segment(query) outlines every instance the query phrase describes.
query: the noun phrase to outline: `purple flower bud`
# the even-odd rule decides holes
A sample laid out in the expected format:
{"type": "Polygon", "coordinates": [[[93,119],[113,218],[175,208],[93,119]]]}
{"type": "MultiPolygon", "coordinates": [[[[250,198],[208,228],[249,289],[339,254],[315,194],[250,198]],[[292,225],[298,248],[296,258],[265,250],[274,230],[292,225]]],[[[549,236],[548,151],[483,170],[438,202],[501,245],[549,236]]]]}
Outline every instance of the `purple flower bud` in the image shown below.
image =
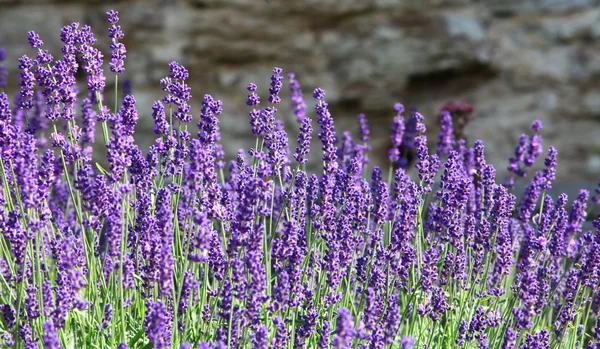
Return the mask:
{"type": "Polygon", "coordinates": [[[274,104],[279,104],[281,101],[281,97],[280,99],[279,94],[280,90],[281,92],[283,77],[279,75],[281,74],[282,70],[281,68],[275,67],[273,70],[273,74],[271,78],[271,82],[269,92],[270,92],[269,101],[270,102],[274,104]]]}
{"type": "Polygon", "coordinates": [[[380,168],[376,166],[373,170],[373,183],[375,202],[375,208],[372,214],[376,227],[380,227],[384,224],[388,217],[389,193],[389,189],[387,183],[384,182],[381,176],[381,172],[380,168]]]}
{"type": "Polygon", "coordinates": [[[315,110],[317,111],[319,124],[321,125],[319,134],[318,136],[322,143],[324,167],[324,173],[328,175],[333,175],[337,166],[337,148],[335,145],[336,139],[333,119],[327,107],[328,107],[327,103],[323,101],[325,94],[323,90],[318,88],[313,91],[313,97],[318,100],[315,110]]]}
{"type": "Polygon", "coordinates": [[[8,70],[6,68],[3,64],[1,64],[6,58],[6,52],[4,48],[0,48],[0,89],[5,89],[7,86],[8,82],[7,78],[8,74],[8,70]]]}
{"type": "Polygon", "coordinates": [[[165,305],[159,301],[147,300],[147,306],[146,315],[144,323],[146,335],[156,349],[166,349],[171,347],[172,323],[172,316],[168,311],[165,305]]]}
{"type": "Polygon", "coordinates": [[[439,165],[439,160],[436,154],[429,156],[428,152],[426,136],[419,136],[415,138],[415,143],[417,147],[417,164],[416,166],[419,172],[419,179],[423,182],[425,190],[428,191],[432,189],[430,187],[437,173],[439,165]]]}
{"type": "Polygon", "coordinates": [[[28,110],[33,108],[33,103],[34,89],[36,84],[36,80],[34,75],[31,69],[33,66],[33,61],[28,56],[24,55],[19,60],[19,69],[22,71],[20,75],[20,94],[19,107],[23,109],[28,110]]]}
{"type": "Polygon", "coordinates": [[[403,337],[401,340],[401,349],[413,349],[416,341],[413,337],[403,337]]]}
{"type": "Polygon", "coordinates": [[[294,155],[295,160],[300,164],[304,164],[308,161],[305,156],[309,153],[310,147],[310,143],[312,136],[312,131],[311,119],[307,117],[303,117],[300,122],[301,122],[300,131],[298,135],[298,146],[294,155]]]}
{"type": "Polygon", "coordinates": [[[545,164],[546,168],[544,169],[544,173],[545,183],[542,184],[542,190],[550,190],[552,187],[552,183],[555,179],[556,175],[556,171],[557,161],[558,152],[556,148],[552,146],[548,150],[548,154],[545,160],[545,164]]]}
{"type": "Polygon", "coordinates": [[[392,162],[397,162],[400,158],[400,150],[399,148],[402,143],[403,136],[405,131],[404,118],[398,115],[394,119],[391,127],[390,142],[391,146],[388,152],[388,159],[392,162]]]}
{"type": "Polygon", "coordinates": [[[159,101],[155,101],[152,106],[152,116],[155,122],[153,128],[155,134],[160,135],[168,135],[170,126],[167,120],[163,104],[159,101]]]}
{"type": "Polygon", "coordinates": [[[202,107],[198,124],[199,131],[198,136],[202,143],[206,145],[213,144],[221,139],[219,128],[219,119],[217,118],[222,112],[223,103],[219,100],[215,100],[211,95],[206,94],[202,103],[202,107]]]}
{"type": "Polygon", "coordinates": [[[48,349],[60,349],[64,348],[60,345],[60,341],[56,332],[53,321],[44,322],[43,327],[45,333],[42,337],[44,347],[48,349]]]}
{"type": "Polygon", "coordinates": [[[168,93],[163,98],[163,103],[166,105],[171,105],[177,108],[177,110],[173,112],[173,117],[186,123],[192,121],[192,115],[190,114],[191,106],[187,103],[191,98],[191,88],[184,82],[189,76],[187,69],[178,63],[174,61],[169,63],[169,69],[170,73],[168,77],[161,79],[161,89],[168,93]]]}
{"type": "Polygon", "coordinates": [[[319,337],[318,346],[321,349],[326,349],[330,347],[329,341],[331,328],[329,327],[331,326],[329,321],[328,320],[324,320],[321,328],[319,337]]]}
{"type": "Polygon", "coordinates": [[[267,349],[268,347],[268,331],[267,327],[261,325],[254,335],[252,339],[252,349],[267,349]]]}
{"type": "Polygon", "coordinates": [[[292,110],[296,116],[298,121],[301,122],[305,115],[306,108],[306,104],[304,100],[300,84],[296,78],[294,73],[288,73],[289,85],[289,89],[291,94],[292,110]]]}
{"type": "Polygon", "coordinates": [[[318,99],[316,100],[321,100],[325,97],[325,93],[323,89],[319,88],[318,88],[314,90],[313,94],[313,98],[318,99]]]}
{"type": "Polygon", "coordinates": [[[108,19],[108,23],[113,24],[117,23],[119,21],[118,12],[113,10],[106,12],[108,19]]]}
{"type": "Polygon", "coordinates": [[[438,140],[437,149],[437,153],[440,157],[449,155],[450,152],[454,146],[455,141],[454,136],[452,120],[452,117],[450,113],[446,111],[442,111],[441,126],[438,140]]]}
{"type": "Polygon", "coordinates": [[[512,328],[508,328],[504,336],[501,349],[514,349],[518,335],[519,333],[514,331],[512,328]]]}
{"type": "Polygon", "coordinates": [[[29,43],[32,48],[39,48],[43,46],[44,44],[42,40],[40,38],[38,34],[33,31],[29,31],[28,34],[28,39],[29,43]]]}
{"type": "Polygon", "coordinates": [[[579,194],[577,198],[573,203],[573,205],[569,217],[567,232],[570,236],[581,231],[581,227],[587,215],[587,202],[589,199],[589,192],[586,190],[580,190],[579,194]]]}
{"type": "Polygon", "coordinates": [[[119,42],[124,36],[120,26],[115,24],[119,21],[118,12],[112,10],[107,12],[108,22],[112,25],[109,29],[109,36],[112,42],[110,46],[111,54],[110,68],[113,73],[119,74],[123,73],[124,69],[124,61],[126,57],[126,53],[127,51],[125,45],[119,42]]]}
{"type": "Polygon", "coordinates": [[[340,308],[338,311],[338,315],[336,323],[335,334],[334,338],[332,342],[333,347],[337,349],[347,349],[351,348],[352,340],[355,336],[354,322],[352,316],[347,308],[340,308]]]}
{"type": "Polygon", "coordinates": [[[364,143],[368,142],[370,138],[369,136],[370,134],[370,130],[368,122],[368,120],[366,117],[366,115],[361,113],[358,116],[359,131],[360,135],[359,139],[364,143]]]}
{"type": "Polygon", "coordinates": [[[538,171],[527,188],[521,199],[518,209],[518,216],[521,221],[525,223],[530,219],[538,201],[541,194],[542,189],[545,179],[542,171],[538,171]]]}

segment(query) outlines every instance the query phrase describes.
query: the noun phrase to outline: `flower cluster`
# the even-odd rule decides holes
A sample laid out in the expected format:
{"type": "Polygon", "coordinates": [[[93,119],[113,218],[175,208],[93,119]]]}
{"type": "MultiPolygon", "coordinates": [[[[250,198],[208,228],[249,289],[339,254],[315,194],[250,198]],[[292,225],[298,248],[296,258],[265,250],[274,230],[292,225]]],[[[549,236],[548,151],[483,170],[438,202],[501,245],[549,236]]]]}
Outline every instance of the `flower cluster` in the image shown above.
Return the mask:
{"type": "MultiPolygon", "coordinates": [[[[19,58],[21,88],[14,101],[0,92],[0,340],[4,348],[202,348],[402,348],[510,348],[517,349],[574,348],[600,349],[600,217],[589,228],[585,223],[588,205],[599,202],[600,189],[592,196],[583,189],[571,203],[565,193],[554,197],[549,193],[556,176],[558,149],[548,147],[543,168],[533,174],[522,197],[513,194],[513,180],[521,180],[543,153],[541,122],[532,123],[533,134],[522,136],[508,167],[513,176],[503,184],[497,183],[495,167],[486,162],[484,142],[469,143],[456,132],[455,110],[445,109],[440,116],[441,129],[434,148],[429,146],[422,114],[397,102],[390,126],[389,170],[368,166],[370,131],[366,115],[359,114],[356,140],[350,131],[338,138],[324,89],[314,89],[315,111],[309,111],[296,75],[287,74],[292,110],[299,128],[296,151],[291,153],[284,124],[278,116],[284,77],[282,68],[273,68],[266,106],[261,108],[258,85],[248,84],[249,129],[256,138],[256,147],[227,159],[220,143],[220,119],[224,103],[207,94],[203,96],[201,109],[194,114],[190,105],[191,89],[186,82],[193,73],[175,61],[168,65],[169,75],[160,81],[165,96],[151,105],[156,141],[146,150],[135,145],[135,129],[139,116],[135,98],[128,92],[111,108],[102,104],[105,85],[102,53],[93,46],[96,41],[89,27],[75,23],[62,28],[63,55],[55,60],[43,47],[39,34],[29,33],[30,46],[37,50],[35,58],[19,58]],[[91,150],[98,121],[103,128],[107,166],[92,161],[91,150]],[[311,158],[322,165],[322,171],[308,172],[311,142],[319,139],[323,154],[311,158]],[[76,92],[76,72],[86,72],[88,92],[76,92]],[[313,117],[318,123],[318,137],[313,137],[313,117]],[[406,156],[414,152],[414,169],[406,156]],[[197,129],[187,131],[196,116],[197,129]]],[[[112,55],[109,65],[114,75],[123,73],[125,53],[117,12],[108,12],[112,55]]],[[[6,75],[0,69],[0,90],[6,75]]]]}

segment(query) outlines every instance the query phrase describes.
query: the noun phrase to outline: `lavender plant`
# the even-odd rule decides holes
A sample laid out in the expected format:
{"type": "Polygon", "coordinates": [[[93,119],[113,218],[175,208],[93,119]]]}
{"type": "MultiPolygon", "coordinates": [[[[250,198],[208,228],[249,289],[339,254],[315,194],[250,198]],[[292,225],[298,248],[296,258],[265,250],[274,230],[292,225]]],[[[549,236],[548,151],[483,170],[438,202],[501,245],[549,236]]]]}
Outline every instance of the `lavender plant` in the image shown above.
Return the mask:
{"type": "MultiPolygon", "coordinates": [[[[288,74],[293,111],[300,125],[296,148],[292,153],[278,108],[285,79],[280,68],[273,69],[267,102],[262,104],[256,83],[249,84],[247,101],[251,131],[256,137],[255,147],[227,162],[220,141],[219,117],[224,105],[210,95],[204,95],[196,129],[190,102],[189,71],[175,61],[168,65],[169,75],[159,82],[165,96],[151,105],[156,141],[146,152],[134,144],[134,130],[139,117],[133,95],[118,96],[119,79],[115,78],[115,105],[104,105],[103,58],[90,27],[74,23],[61,29],[62,53],[54,59],[36,33],[29,32],[29,41],[36,54],[19,58],[20,90],[11,104],[6,93],[0,93],[0,268],[1,336],[4,346],[18,348],[370,348],[498,348],[509,349],[600,348],[599,294],[600,219],[596,219],[593,232],[582,229],[590,193],[583,191],[570,203],[565,193],[554,198],[549,194],[557,165],[557,149],[549,147],[542,169],[534,172],[522,197],[513,195],[513,176],[498,185],[494,167],[485,161],[483,141],[470,145],[455,135],[450,111],[443,113],[436,151],[430,154],[422,115],[397,103],[391,128],[388,175],[379,167],[369,168],[369,125],[364,113],[358,117],[360,135],[355,141],[348,131],[338,140],[324,90],[314,89],[315,113],[308,110],[297,76],[288,74]],[[323,171],[309,175],[306,170],[315,117],[319,126],[323,171]],[[91,159],[97,123],[101,126],[108,169],[91,159]],[[416,153],[416,173],[413,181],[399,148],[416,153]],[[75,74],[84,71],[88,91],[78,91],[75,74]]],[[[535,121],[532,136],[522,135],[508,168],[516,178],[525,177],[543,152],[540,121],[535,121]]],[[[126,53],[117,11],[107,13],[111,43],[110,71],[117,76],[123,72],[126,53]]],[[[6,71],[0,67],[0,89],[5,89],[6,71]]]]}

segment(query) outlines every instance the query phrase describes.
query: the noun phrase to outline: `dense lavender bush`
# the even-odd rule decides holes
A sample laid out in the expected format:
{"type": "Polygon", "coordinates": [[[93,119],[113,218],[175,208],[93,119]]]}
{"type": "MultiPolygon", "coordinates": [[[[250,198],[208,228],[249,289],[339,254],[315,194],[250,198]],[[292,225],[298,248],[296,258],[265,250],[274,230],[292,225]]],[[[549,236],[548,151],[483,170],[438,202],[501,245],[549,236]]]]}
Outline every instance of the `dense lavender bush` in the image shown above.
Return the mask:
{"type": "MultiPolygon", "coordinates": [[[[187,69],[173,61],[169,66],[169,75],[159,82],[165,97],[152,105],[156,143],[144,152],[134,144],[134,130],[138,117],[134,96],[118,97],[119,80],[115,78],[115,105],[103,104],[103,58],[90,27],[75,23],[61,29],[62,54],[55,58],[46,49],[38,34],[29,32],[29,41],[36,54],[19,58],[20,89],[12,104],[5,93],[0,93],[0,232],[1,337],[5,347],[26,348],[438,348],[600,348],[599,307],[600,220],[596,220],[595,231],[581,231],[590,195],[584,190],[570,203],[566,195],[549,196],[557,164],[557,149],[549,147],[542,170],[532,173],[531,167],[543,153],[540,121],[533,122],[533,135],[522,135],[508,168],[513,175],[498,185],[494,167],[486,163],[482,141],[469,145],[456,130],[451,109],[440,114],[441,129],[434,154],[429,151],[422,115],[397,103],[390,130],[389,171],[369,166],[369,128],[366,116],[358,115],[360,136],[354,140],[348,131],[338,138],[323,89],[314,90],[315,112],[308,111],[299,82],[293,74],[287,75],[293,108],[300,131],[293,153],[277,107],[285,81],[280,68],[274,68],[267,100],[262,102],[256,84],[248,85],[249,121],[257,146],[227,162],[220,141],[219,118],[224,106],[210,95],[204,95],[196,128],[190,125],[193,119],[187,69]],[[314,117],[319,124],[318,140],[322,145],[323,173],[306,173],[314,117]],[[110,167],[105,169],[92,160],[92,145],[100,143],[110,167]],[[520,199],[512,194],[514,179],[528,176],[530,183],[520,199]],[[416,153],[414,181],[408,173],[407,150],[416,153]],[[75,74],[84,71],[88,90],[77,90],[75,74]],[[103,139],[95,143],[95,126],[100,125],[103,139]]],[[[116,11],[107,13],[111,43],[110,71],[118,76],[123,72],[126,53],[116,11]]],[[[6,87],[6,71],[0,68],[0,90],[6,87]]]]}

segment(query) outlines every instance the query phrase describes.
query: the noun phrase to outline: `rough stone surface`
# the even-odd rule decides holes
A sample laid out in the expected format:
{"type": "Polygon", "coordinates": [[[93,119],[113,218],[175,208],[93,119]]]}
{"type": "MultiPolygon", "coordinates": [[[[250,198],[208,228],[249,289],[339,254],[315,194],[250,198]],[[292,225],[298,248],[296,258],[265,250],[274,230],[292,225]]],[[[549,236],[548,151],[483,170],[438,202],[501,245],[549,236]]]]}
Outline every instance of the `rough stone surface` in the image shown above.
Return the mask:
{"type": "MultiPolygon", "coordinates": [[[[600,172],[600,0],[333,0],[222,0],[38,1],[0,0],[0,46],[7,47],[11,79],[16,84],[16,60],[21,54],[34,54],[27,46],[27,30],[37,30],[55,55],[60,51],[59,28],[73,21],[88,23],[94,28],[105,53],[109,53],[104,12],[112,7],[120,11],[128,54],[126,77],[132,81],[141,115],[138,131],[148,135],[141,144],[151,142],[150,102],[162,96],[157,80],[166,75],[168,61],[177,60],[190,69],[192,90],[195,97],[193,113],[197,116],[202,95],[208,92],[225,102],[225,114],[222,118],[223,141],[228,153],[233,155],[238,148],[252,145],[244,102],[247,83],[256,82],[265,97],[272,67],[279,66],[286,72],[294,71],[308,93],[318,86],[325,88],[338,131],[356,130],[355,115],[365,111],[372,123],[375,147],[374,162],[378,163],[387,146],[387,134],[393,103],[399,101],[408,106],[417,106],[428,119],[432,138],[438,129],[432,122],[439,106],[450,99],[475,104],[476,118],[466,131],[470,141],[480,138],[487,143],[487,158],[498,166],[500,177],[520,133],[528,131],[532,119],[544,120],[544,145],[556,145],[560,152],[558,180],[596,181],[600,172]]],[[[280,106],[278,116],[285,119],[292,141],[297,127],[287,102],[280,106]]],[[[319,146],[315,143],[313,159],[319,159],[319,146]]],[[[107,88],[107,102],[111,104],[111,91],[107,88]]]]}

